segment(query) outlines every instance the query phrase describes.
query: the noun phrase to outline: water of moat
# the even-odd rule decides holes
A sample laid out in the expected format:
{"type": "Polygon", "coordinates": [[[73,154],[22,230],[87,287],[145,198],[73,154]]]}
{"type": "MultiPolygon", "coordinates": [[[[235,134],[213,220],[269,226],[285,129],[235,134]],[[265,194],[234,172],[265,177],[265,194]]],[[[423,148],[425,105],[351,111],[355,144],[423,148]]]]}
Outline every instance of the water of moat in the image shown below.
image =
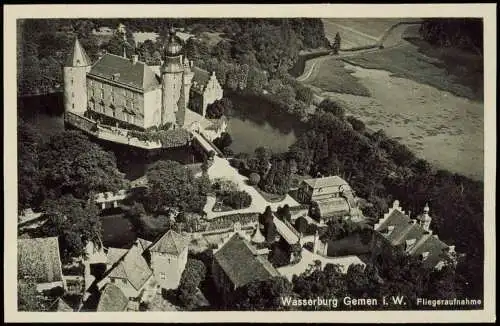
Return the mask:
{"type": "MultiPolygon", "coordinates": [[[[231,93],[225,95],[232,100],[234,108],[228,124],[228,130],[233,140],[231,148],[235,153],[242,152],[252,153],[258,146],[265,146],[276,152],[283,152],[294,142],[301,129],[301,124],[292,117],[278,112],[279,109],[266,100],[257,96],[231,93]]],[[[99,144],[116,155],[118,167],[125,175],[127,179],[133,180],[144,175],[149,165],[159,160],[175,160],[185,164],[198,163],[202,160],[200,156],[186,148],[174,150],[151,152],[144,150],[133,149],[127,146],[99,141],[99,144]]],[[[49,95],[19,98],[19,115],[37,127],[45,139],[64,130],[63,113],[63,106],[61,94],[49,95]]],[[[120,214],[102,216],[103,228],[103,242],[105,246],[122,247],[128,247],[135,238],[136,233],[132,225],[120,214]]]]}

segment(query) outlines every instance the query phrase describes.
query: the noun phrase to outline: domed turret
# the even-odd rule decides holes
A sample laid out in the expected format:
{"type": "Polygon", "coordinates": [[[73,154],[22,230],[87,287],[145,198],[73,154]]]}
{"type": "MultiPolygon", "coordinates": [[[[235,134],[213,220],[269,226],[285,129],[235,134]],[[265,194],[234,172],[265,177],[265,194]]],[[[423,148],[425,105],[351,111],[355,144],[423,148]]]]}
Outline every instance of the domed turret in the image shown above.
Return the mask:
{"type": "Polygon", "coordinates": [[[182,50],[181,39],[177,37],[174,29],[171,29],[169,33],[169,37],[165,49],[165,56],[168,57],[173,57],[178,56],[181,54],[182,50]]]}

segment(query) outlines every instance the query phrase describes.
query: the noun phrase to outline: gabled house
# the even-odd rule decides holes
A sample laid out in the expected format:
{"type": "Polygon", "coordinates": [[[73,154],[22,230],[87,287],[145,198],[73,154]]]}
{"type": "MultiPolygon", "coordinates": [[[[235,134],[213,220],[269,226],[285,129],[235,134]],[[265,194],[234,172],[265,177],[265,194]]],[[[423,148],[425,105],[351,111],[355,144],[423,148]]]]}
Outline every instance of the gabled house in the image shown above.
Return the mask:
{"type": "Polygon", "coordinates": [[[263,280],[280,275],[267,259],[266,255],[261,255],[249,242],[249,241],[238,233],[235,233],[224,245],[215,252],[212,273],[213,280],[219,293],[224,300],[228,300],[234,291],[243,286],[253,281],[263,280]]]}
{"type": "Polygon", "coordinates": [[[110,283],[120,288],[124,295],[130,299],[135,299],[140,297],[148,282],[150,282],[153,277],[153,272],[143,254],[144,251],[141,243],[138,239],[127,252],[117,259],[121,251],[117,250],[111,250],[112,254],[107,264],[112,263],[105,276],[98,284],[98,288],[102,289],[106,284],[110,283]]]}
{"type": "Polygon", "coordinates": [[[59,247],[58,241],[58,237],[48,237],[44,238],[22,239],[17,240],[18,248],[17,252],[18,256],[18,279],[24,278],[26,279],[30,278],[36,282],[38,291],[50,290],[59,287],[65,289],[65,283],[63,278],[59,247]]]}
{"type": "Polygon", "coordinates": [[[378,239],[375,243],[376,246],[384,245],[388,245],[400,247],[406,254],[417,257],[421,260],[424,267],[431,269],[440,269],[445,265],[449,263],[455,263],[457,256],[455,252],[455,246],[450,246],[440,240],[438,236],[434,234],[430,228],[430,224],[432,220],[429,214],[429,205],[425,206],[422,214],[415,219],[410,218],[399,206],[399,201],[395,201],[392,208],[384,216],[374,227],[374,229],[378,235],[378,239]]]}

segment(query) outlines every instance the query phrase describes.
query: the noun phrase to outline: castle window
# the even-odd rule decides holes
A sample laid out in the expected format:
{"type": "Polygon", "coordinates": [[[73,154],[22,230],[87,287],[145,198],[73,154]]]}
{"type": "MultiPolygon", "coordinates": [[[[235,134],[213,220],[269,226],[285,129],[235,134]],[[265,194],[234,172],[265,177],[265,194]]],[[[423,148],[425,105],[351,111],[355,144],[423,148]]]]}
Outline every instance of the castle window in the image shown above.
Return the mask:
{"type": "Polygon", "coordinates": [[[166,278],[166,274],[164,273],[160,273],[160,279],[165,280],[166,278]]]}
{"type": "Polygon", "coordinates": [[[74,104],[73,102],[72,107],[74,110],[74,104]]]}
{"type": "Polygon", "coordinates": [[[105,90],[101,89],[100,94],[101,99],[105,98],[104,97],[104,91],[105,90]]]}
{"type": "Polygon", "coordinates": [[[110,278],[111,283],[115,283],[115,279],[114,278],[110,278]]]}
{"type": "Polygon", "coordinates": [[[74,98],[74,92],[72,92],[72,98],[74,98]]]}
{"type": "Polygon", "coordinates": [[[122,283],[125,284],[127,284],[127,280],[126,279],[122,279],[122,283]]]}
{"type": "Polygon", "coordinates": [[[73,86],[74,80],[74,79],[71,79],[71,83],[73,86]]]}

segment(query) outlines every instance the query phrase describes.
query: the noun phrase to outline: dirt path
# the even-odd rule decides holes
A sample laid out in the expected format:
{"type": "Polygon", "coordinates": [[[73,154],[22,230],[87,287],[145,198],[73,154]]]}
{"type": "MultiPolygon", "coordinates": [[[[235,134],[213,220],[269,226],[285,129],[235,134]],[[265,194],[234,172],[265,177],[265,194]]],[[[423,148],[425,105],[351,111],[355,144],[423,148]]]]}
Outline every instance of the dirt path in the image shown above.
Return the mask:
{"type": "MultiPolygon", "coordinates": [[[[317,73],[321,67],[321,63],[328,59],[334,58],[340,60],[344,58],[355,56],[360,54],[380,51],[380,46],[383,46],[385,49],[390,48],[395,48],[404,44],[405,42],[402,37],[403,34],[408,25],[415,24],[419,24],[416,22],[400,22],[390,27],[378,38],[359,32],[357,32],[377,41],[369,48],[365,48],[357,50],[350,50],[348,49],[340,50],[338,55],[328,55],[315,58],[307,61],[302,75],[296,78],[297,81],[306,83],[312,80],[316,77],[317,73]]],[[[334,23],[328,22],[334,24],[334,23]]]]}

